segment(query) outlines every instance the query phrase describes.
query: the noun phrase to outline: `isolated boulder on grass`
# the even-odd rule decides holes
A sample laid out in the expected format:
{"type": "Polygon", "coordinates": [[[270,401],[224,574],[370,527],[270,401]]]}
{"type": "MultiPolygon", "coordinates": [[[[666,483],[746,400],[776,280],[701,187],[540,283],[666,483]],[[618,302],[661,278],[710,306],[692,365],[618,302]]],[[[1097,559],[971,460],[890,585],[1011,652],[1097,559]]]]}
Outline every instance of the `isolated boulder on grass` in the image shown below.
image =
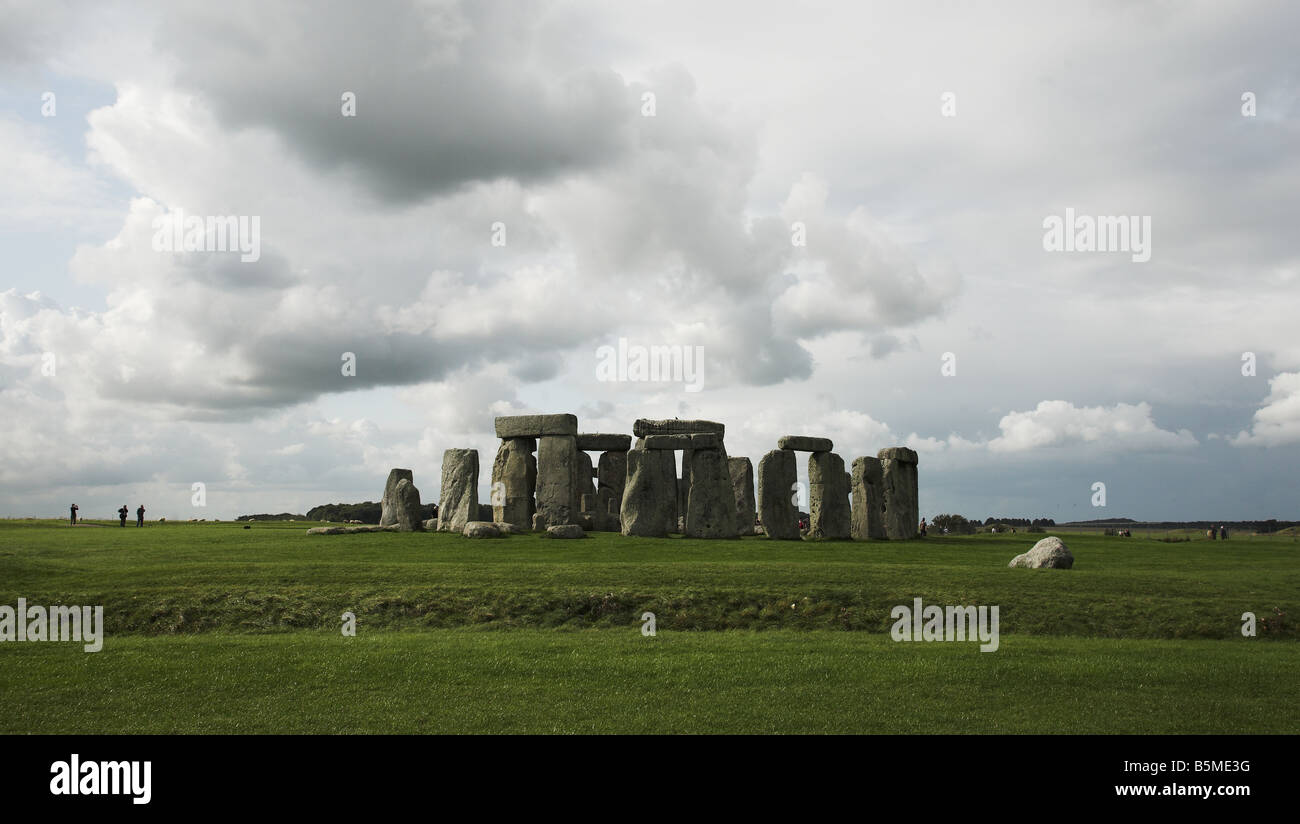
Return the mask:
{"type": "Polygon", "coordinates": [[[1073,556],[1059,537],[1051,536],[1038,541],[1028,552],[1017,556],[1009,563],[1009,567],[1070,569],[1073,564],[1073,556]]]}
{"type": "Polygon", "coordinates": [[[501,533],[498,527],[492,522],[478,521],[470,521],[465,526],[463,532],[464,537],[469,538],[497,538],[501,537],[501,533]]]}
{"type": "Polygon", "coordinates": [[[544,537],[567,539],[582,538],[586,537],[585,533],[582,527],[576,524],[548,526],[544,537]]]}

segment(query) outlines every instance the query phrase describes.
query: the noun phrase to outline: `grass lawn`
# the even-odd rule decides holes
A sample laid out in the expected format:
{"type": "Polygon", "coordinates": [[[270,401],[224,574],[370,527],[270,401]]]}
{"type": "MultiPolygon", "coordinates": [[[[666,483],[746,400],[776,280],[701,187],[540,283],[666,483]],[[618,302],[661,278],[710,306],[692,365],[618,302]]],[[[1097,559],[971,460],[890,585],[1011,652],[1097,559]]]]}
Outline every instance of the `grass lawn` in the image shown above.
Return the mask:
{"type": "Polygon", "coordinates": [[[1077,560],[1070,571],[1008,569],[1005,564],[1043,535],[977,535],[898,543],[653,540],[602,534],[580,541],[551,541],[531,534],[478,542],[447,534],[305,535],[307,524],[223,523],[72,527],[53,521],[0,521],[0,603],[104,605],[106,632],[103,652],[88,655],[71,643],[0,644],[0,732],[716,732],[1299,732],[1300,710],[1287,696],[1300,677],[1296,606],[1300,585],[1300,545],[1290,538],[1177,543],[1074,534],[1065,537],[1077,560]],[[916,597],[934,605],[999,605],[1002,639],[997,653],[980,653],[972,643],[894,643],[889,610],[916,597]],[[1240,636],[1242,612],[1272,615],[1274,606],[1291,615],[1254,639],[1240,636]],[[639,634],[641,612],[657,613],[658,638],[639,634]],[[339,634],[343,611],[357,614],[358,637],[339,634]]]}

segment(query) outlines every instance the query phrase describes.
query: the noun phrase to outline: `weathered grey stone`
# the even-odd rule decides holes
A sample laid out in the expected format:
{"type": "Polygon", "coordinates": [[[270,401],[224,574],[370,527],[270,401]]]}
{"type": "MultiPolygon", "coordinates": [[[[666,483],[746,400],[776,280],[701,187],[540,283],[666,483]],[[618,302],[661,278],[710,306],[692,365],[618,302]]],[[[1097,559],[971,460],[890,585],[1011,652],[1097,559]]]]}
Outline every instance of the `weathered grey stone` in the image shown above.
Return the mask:
{"type": "Polygon", "coordinates": [[[903,447],[881,449],[878,455],[882,466],[884,523],[887,537],[892,540],[917,538],[919,511],[917,456],[913,450],[903,447]]]}
{"type": "Polygon", "coordinates": [[[794,451],[778,449],[767,453],[759,461],[757,502],[761,521],[768,539],[799,540],[798,512],[792,500],[797,479],[797,471],[794,451]]]}
{"type": "Polygon", "coordinates": [[[1073,557],[1067,547],[1058,537],[1050,536],[1039,541],[1026,553],[1017,556],[1009,563],[1008,567],[1071,569],[1073,564],[1073,557]]]}
{"type": "Polygon", "coordinates": [[[392,468],[386,481],[381,502],[381,509],[380,526],[388,526],[396,523],[395,509],[397,502],[395,496],[396,485],[400,480],[405,479],[413,483],[413,473],[411,469],[392,468]]]}
{"type": "Polygon", "coordinates": [[[684,526],[686,536],[696,538],[736,538],[736,518],[735,501],[726,460],[719,449],[697,449],[693,451],[691,475],[684,526]]]}
{"type": "Polygon", "coordinates": [[[810,513],[809,524],[809,537],[824,540],[849,539],[851,534],[851,514],[849,492],[843,459],[832,451],[815,451],[809,456],[808,465],[810,491],[809,498],[810,513]]]}
{"type": "Polygon", "coordinates": [[[579,514],[576,519],[578,526],[582,528],[586,532],[590,532],[595,531],[595,515],[583,512],[579,514]]]}
{"type": "Polygon", "coordinates": [[[463,532],[464,537],[469,538],[500,538],[502,533],[499,528],[492,522],[478,521],[470,521],[465,526],[463,532]]]}
{"type": "Polygon", "coordinates": [[[654,435],[689,434],[696,433],[713,432],[721,436],[725,435],[725,426],[721,423],[703,420],[682,420],[678,419],[658,420],[639,419],[634,422],[633,433],[637,438],[654,435]]]}
{"type": "Polygon", "coordinates": [[[536,459],[532,453],[536,448],[534,439],[529,438],[511,438],[503,441],[495,458],[492,471],[492,521],[510,523],[525,529],[530,526],[535,507],[534,498],[536,483],[536,459]]]}
{"type": "Polygon", "coordinates": [[[626,451],[608,451],[601,454],[598,459],[597,472],[597,489],[610,488],[617,499],[621,499],[627,476],[627,464],[626,451]]]}
{"type": "Polygon", "coordinates": [[[546,528],[546,523],[545,516],[541,513],[534,513],[532,520],[531,527],[534,532],[543,532],[546,528]]]}
{"type": "Polygon", "coordinates": [[[736,513],[736,527],[738,535],[754,535],[756,512],[755,490],[752,463],[748,457],[728,457],[728,467],[736,513]]]}
{"type": "Polygon", "coordinates": [[[439,532],[462,532],[466,523],[475,520],[480,520],[478,498],[479,463],[477,449],[446,449],[443,456],[441,490],[439,505],[439,532]]]}
{"type": "Polygon", "coordinates": [[[564,539],[569,539],[582,538],[586,537],[583,528],[576,524],[566,524],[564,525],[558,525],[548,526],[546,531],[542,537],[564,539]]]}
{"type": "Polygon", "coordinates": [[[662,497],[668,494],[675,495],[675,488],[665,486],[662,470],[662,457],[671,453],[633,448],[626,453],[627,465],[627,479],[620,505],[620,530],[624,536],[653,537],[666,537],[669,525],[665,513],[662,497]]]}
{"type": "Polygon", "coordinates": [[[621,506],[621,494],[616,494],[614,490],[608,487],[602,487],[598,490],[596,504],[596,511],[593,516],[595,523],[594,529],[598,531],[606,531],[615,532],[620,531],[619,516],[619,510],[621,506]]]}
{"type": "Polygon", "coordinates": [[[596,493],[588,492],[581,495],[579,512],[586,514],[590,514],[596,512],[596,493]]]}
{"type": "Polygon", "coordinates": [[[691,435],[691,450],[710,449],[718,449],[723,447],[723,436],[717,433],[708,432],[706,433],[696,433],[691,435]]]}
{"type": "Polygon", "coordinates": [[[518,525],[506,522],[494,522],[494,525],[502,535],[522,534],[528,531],[527,527],[522,527],[518,525]]]}
{"type": "Polygon", "coordinates": [[[691,434],[664,434],[662,435],[649,435],[644,438],[644,449],[651,450],[682,450],[692,448],[691,434]]]}
{"type": "MultiPolygon", "coordinates": [[[[537,503],[537,513],[544,516],[543,522],[547,527],[572,523],[578,513],[578,473],[580,464],[577,450],[575,436],[547,436],[540,439],[537,458],[538,468],[536,497],[537,503]]],[[[587,485],[591,483],[589,475],[585,475],[587,485]]]]}
{"type": "Polygon", "coordinates": [[[593,433],[577,434],[577,449],[587,451],[602,451],[625,452],[631,448],[631,436],[623,434],[593,433]]]}
{"type": "Polygon", "coordinates": [[[577,436],[577,417],[571,414],[550,414],[548,415],[528,415],[495,417],[496,437],[504,439],[517,437],[534,438],[553,435],[577,436]]]}
{"type": "Polygon", "coordinates": [[[592,458],[587,452],[579,450],[576,454],[575,485],[575,498],[580,504],[583,495],[589,494],[594,495],[596,491],[595,474],[592,458]]]}
{"type": "Polygon", "coordinates": [[[438,518],[431,518],[424,521],[424,529],[427,531],[437,531],[438,523],[438,518]]]}
{"type": "Polygon", "coordinates": [[[403,477],[398,481],[393,494],[394,501],[391,513],[393,524],[381,526],[394,526],[400,531],[423,531],[423,509],[421,505],[419,492],[411,480],[403,477]]]}
{"type": "Polygon", "coordinates": [[[878,451],[877,457],[881,460],[895,460],[906,463],[918,464],[918,454],[912,449],[905,447],[887,447],[878,451]]]}
{"type": "Polygon", "coordinates": [[[827,438],[805,436],[787,435],[778,439],[778,448],[802,451],[817,452],[829,452],[833,450],[833,443],[831,439],[827,438]]]}
{"type": "Polygon", "coordinates": [[[883,472],[881,463],[878,458],[868,456],[855,459],[852,466],[851,480],[852,498],[851,523],[851,536],[854,540],[883,539],[887,538],[884,517],[883,482],[883,472]]]}

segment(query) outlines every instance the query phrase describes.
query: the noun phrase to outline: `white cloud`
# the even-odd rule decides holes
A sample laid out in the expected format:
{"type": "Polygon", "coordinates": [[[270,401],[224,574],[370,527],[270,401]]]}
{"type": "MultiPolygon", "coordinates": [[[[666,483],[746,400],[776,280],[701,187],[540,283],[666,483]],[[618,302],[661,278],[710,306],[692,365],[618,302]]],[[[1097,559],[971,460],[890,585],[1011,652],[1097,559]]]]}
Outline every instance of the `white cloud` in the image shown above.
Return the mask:
{"type": "Polygon", "coordinates": [[[1300,372],[1279,373],[1269,380],[1270,391],[1263,404],[1254,414],[1250,430],[1241,432],[1228,441],[1235,446],[1280,446],[1300,443],[1300,372]]]}
{"type": "Polygon", "coordinates": [[[1174,432],[1160,429],[1151,417],[1151,406],[1145,402],[1134,404],[1118,403],[1113,407],[1077,407],[1069,401],[1041,401],[1034,410],[1009,413],[998,422],[1002,434],[987,444],[991,452],[1016,452],[1081,445],[1100,450],[1129,449],[1144,451],[1163,451],[1194,447],[1198,443],[1190,431],[1184,429],[1174,432]]]}

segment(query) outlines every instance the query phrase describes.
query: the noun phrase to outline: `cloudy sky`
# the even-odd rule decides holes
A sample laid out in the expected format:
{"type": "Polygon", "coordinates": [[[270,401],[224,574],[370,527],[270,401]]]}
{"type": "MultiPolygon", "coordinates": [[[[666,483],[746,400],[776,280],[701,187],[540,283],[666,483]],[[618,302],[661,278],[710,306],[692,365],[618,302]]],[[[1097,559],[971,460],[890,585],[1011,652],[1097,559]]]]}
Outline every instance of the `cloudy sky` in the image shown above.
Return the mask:
{"type": "Polygon", "coordinates": [[[425,500],[435,500],[444,448],[478,448],[486,497],[496,414],[573,411],[583,431],[629,432],[636,417],[701,417],[726,422],[728,452],[757,459],[785,433],[831,436],[845,461],[900,443],[919,450],[922,514],[1189,519],[1300,518],[1296,479],[1300,447],[1300,64],[1294,53],[1300,6],[1280,3],[1038,3],[472,2],[404,3],[3,3],[0,31],[0,515],[62,515],[74,500],[89,518],[145,503],[150,517],[219,518],[378,498],[389,467],[411,467],[425,500]],[[1127,251],[1049,251],[1045,221],[1077,215],[1149,219],[1149,261],[1127,251]],[[180,215],[258,218],[258,260],[230,251],[157,250],[160,221],[180,215]],[[703,355],[696,380],[603,381],[601,352],[623,339],[629,347],[680,346],[703,355]],[[206,484],[206,508],[192,507],[193,483],[206,484]],[[1106,484],[1106,508],[1093,507],[1095,482],[1106,484]]]}

